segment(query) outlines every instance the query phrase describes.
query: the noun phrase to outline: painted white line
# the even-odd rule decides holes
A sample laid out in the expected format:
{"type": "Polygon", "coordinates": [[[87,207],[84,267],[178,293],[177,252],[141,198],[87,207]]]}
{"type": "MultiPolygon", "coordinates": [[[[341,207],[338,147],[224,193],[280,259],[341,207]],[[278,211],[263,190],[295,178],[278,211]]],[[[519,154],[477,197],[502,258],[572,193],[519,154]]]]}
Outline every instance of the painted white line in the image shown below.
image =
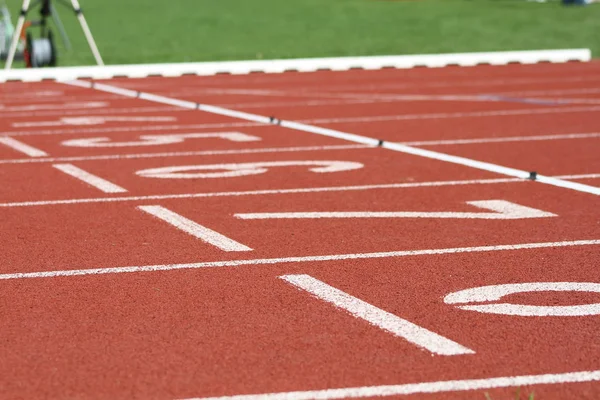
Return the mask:
{"type": "Polygon", "coordinates": [[[352,398],[381,397],[420,394],[468,391],[501,388],[516,387],[536,385],[552,385],[569,383],[592,382],[600,381],[600,370],[593,370],[567,373],[500,377],[479,379],[440,381],[393,385],[370,386],[304,391],[225,396],[219,397],[203,397],[191,398],[186,400],[326,400],[352,398]]]}
{"type": "MultiPolygon", "coordinates": [[[[526,183],[530,181],[513,178],[500,178],[494,179],[418,182],[366,185],[320,187],[285,189],[273,189],[249,191],[229,192],[214,192],[158,195],[115,197],[95,198],[73,199],[0,203],[0,208],[9,207],[20,207],[82,204],[112,202],[132,202],[153,200],[181,199],[215,197],[228,197],[247,196],[291,194],[330,192],[357,191],[372,190],[401,189],[428,187],[435,187],[513,183],[526,183]]],[[[593,179],[600,178],[600,174],[584,174],[582,175],[569,175],[561,176],[562,179],[593,179]]]]}
{"type": "Polygon", "coordinates": [[[0,111],[3,113],[20,112],[25,111],[30,112],[42,110],[56,110],[60,111],[77,108],[78,109],[103,108],[110,106],[108,102],[90,101],[84,101],[86,102],[66,103],[58,104],[54,103],[46,104],[29,104],[17,106],[5,106],[0,103],[0,111]]]}
{"type": "MultiPolygon", "coordinates": [[[[418,148],[396,143],[383,142],[382,147],[388,149],[408,154],[469,167],[518,178],[527,179],[530,175],[529,171],[520,170],[495,164],[418,148]]],[[[377,145],[380,141],[374,138],[291,121],[280,120],[276,123],[282,127],[326,136],[368,145],[377,145]]],[[[596,195],[600,195],[600,188],[580,183],[564,181],[556,178],[549,178],[539,174],[536,182],[596,195]]],[[[207,105],[197,104],[198,109],[208,112],[256,122],[271,122],[270,118],[258,115],[230,110],[224,108],[207,105]]],[[[190,108],[188,102],[183,102],[179,100],[148,94],[144,99],[175,105],[179,102],[182,107],[190,108]]],[[[90,87],[103,90],[97,86],[90,83],[90,87]]],[[[74,82],[64,82],[69,85],[74,82]]],[[[100,85],[105,88],[110,85],[100,85]]],[[[81,84],[78,80],[77,85],[81,84]]]]}
{"type": "Polygon", "coordinates": [[[570,113],[583,113],[596,112],[600,111],[600,106],[581,106],[577,107],[558,107],[546,108],[524,109],[500,110],[450,113],[408,114],[392,115],[370,116],[344,117],[321,118],[302,120],[302,122],[313,124],[333,124],[364,123],[407,120],[427,120],[448,119],[471,118],[487,117],[508,116],[533,115],[540,115],[570,113]]]}
{"type": "MultiPolygon", "coordinates": [[[[529,172],[507,167],[457,156],[450,155],[443,153],[426,150],[395,143],[391,143],[385,142],[382,147],[405,153],[461,165],[524,179],[528,178],[529,172]]],[[[586,193],[600,195],[600,187],[593,186],[575,182],[566,181],[561,179],[548,177],[543,175],[537,175],[536,182],[542,183],[586,193]]]]}
{"type": "Polygon", "coordinates": [[[127,190],[102,178],[101,178],[71,164],[54,164],[53,167],[63,172],[68,175],[80,180],[106,193],[122,193],[127,192],[127,190]]]}
{"type": "Polygon", "coordinates": [[[572,134],[540,135],[526,136],[502,137],[479,138],[467,139],[434,140],[424,141],[400,142],[397,143],[412,146],[427,146],[450,145],[477,144],[493,143],[512,142],[541,141],[566,140],[581,139],[600,138],[600,133],[574,133],[572,134]]]}
{"type": "Polygon", "coordinates": [[[524,250],[530,249],[555,248],[595,245],[600,245],[600,240],[577,240],[575,241],[549,242],[503,245],[436,249],[395,251],[387,252],[365,253],[326,255],[260,259],[253,259],[177,264],[120,267],[71,270],[62,270],[35,272],[0,274],[0,280],[62,277],[126,273],[149,272],[190,269],[195,269],[229,267],[236,267],[248,265],[268,265],[290,263],[319,262],[364,259],[393,258],[426,255],[439,255],[486,252],[524,250]]]}
{"type": "Polygon", "coordinates": [[[429,218],[452,219],[484,219],[505,220],[538,218],[555,217],[556,215],[551,213],[528,207],[523,206],[503,200],[486,200],[482,201],[470,201],[466,203],[479,208],[495,211],[493,213],[453,212],[374,212],[370,211],[362,212],[288,212],[266,213],[245,213],[235,214],[235,217],[246,220],[267,219],[311,219],[334,218],[352,219],[355,218],[429,218]]]}
{"type": "Polygon", "coordinates": [[[168,209],[161,206],[138,206],[137,208],[159,219],[160,219],[192,236],[193,236],[226,252],[231,252],[252,251],[252,249],[225,236],[180,215],[168,209]]]}
{"type": "Polygon", "coordinates": [[[81,125],[85,126],[92,125],[100,125],[109,122],[169,122],[176,121],[177,117],[167,116],[130,117],[100,116],[83,116],[79,117],[62,117],[54,121],[21,122],[16,123],[12,123],[12,126],[17,128],[26,127],[60,126],[71,125],[81,125]]]}
{"type": "Polygon", "coordinates": [[[255,71],[270,73],[280,73],[289,70],[296,70],[301,72],[316,71],[321,69],[338,70],[348,70],[353,68],[378,69],[387,67],[404,68],[412,68],[416,66],[439,67],[450,65],[472,66],[480,64],[504,65],[513,62],[525,64],[544,62],[562,63],[575,60],[587,62],[591,60],[591,51],[587,49],[560,49],[550,50],[494,52],[384,56],[371,56],[274,60],[260,60],[167,64],[150,64],[76,67],[63,67],[40,70],[34,69],[17,69],[0,72],[0,82],[10,80],[35,81],[50,79],[61,81],[84,78],[101,79],[108,79],[115,76],[144,77],[152,75],[167,76],[180,76],[184,74],[211,75],[226,72],[234,74],[248,74],[255,71]]]}
{"type": "MultiPolygon", "coordinates": [[[[16,118],[23,117],[29,118],[34,117],[61,116],[80,116],[103,115],[132,114],[150,113],[181,112],[189,111],[183,109],[170,106],[159,106],[157,107],[133,107],[111,108],[112,107],[93,109],[80,109],[64,111],[46,111],[24,112],[15,112],[5,113],[6,117],[16,118]]],[[[120,96],[118,100],[123,100],[120,96]]]]}
{"type": "Polygon", "coordinates": [[[0,143],[17,151],[27,155],[31,157],[47,157],[48,155],[47,153],[41,150],[26,144],[20,141],[10,137],[0,137],[0,143]]]}
{"type": "Polygon", "coordinates": [[[475,352],[451,340],[365,302],[306,274],[300,275],[284,275],[280,278],[320,299],[348,312],[354,317],[364,320],[372,325],[402,338],[415,345],[435,354],[448,356],[455,355],[475,354],[475,352]]]}
{"type": "Polygon", "coordinates": [[[103,160],[114,160],[127,159],[150,158],[173,157],[202,156],[241,154],[270,153],[289,152],[304,152],[338,150],[367,149],[375,149],[377,147],[361,145],[352,145],[313,146],[261,148],[232,150],[213,150],[199,151],[177,152],[151,153],[125,154],[89,156],[58,157],[50,158],[22,159],[14,159],[0,160],[0,164],[22,164],[33,163],[56,162],[103,160]]]}
{"type": "MultiPolygon", "coordinates": [[[[526,115],[574,113],[583,113],[600,111],[600,107],[559,107],[545,108],[475,112],[451,113],[416,114],[385,115],[379,116],[304,119],[297,122],[312,124],[339,124],[354,123],[352,124],[406,120],[428,120],[481,117],[510,116],[526,115]]],[[[51,135],[99,133],[166,131],[207,129],[247,127],[258,127],[273,126],[267,123],[249,122],[229,122],[227,123],[214,123],[183,125],[136,126],[107,128],[88,128],[47,130],[15,131],[0,132],[0,135],[9,136],[51,135]]]]}

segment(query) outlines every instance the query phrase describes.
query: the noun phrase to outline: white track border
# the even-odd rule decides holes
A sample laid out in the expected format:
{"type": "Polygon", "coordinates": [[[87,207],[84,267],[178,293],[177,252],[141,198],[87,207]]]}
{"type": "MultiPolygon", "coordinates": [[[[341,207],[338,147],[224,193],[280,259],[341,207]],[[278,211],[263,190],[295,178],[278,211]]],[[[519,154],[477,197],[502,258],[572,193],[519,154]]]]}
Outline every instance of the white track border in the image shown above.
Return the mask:
{"type": "Polygon", "coordinates": [[[462,53],[414,55],[346,57],[240,61],[185,63],[70,67],[4,70],[0,71],[0,82],[13,81],[24,81],[31,82],[45,80],[63,81],[87,78],[94,79],[109,79],[117,77],[140,78],[151,76],[174,77],[186,75],[245,74],[254,72],[273,73],[280,73],[288,71],[309,72],[320,70],[342,71],[352,69],[367,69],[428,67],[433,68],[453,65],[464,66],[472,66],[484,64],[503,65],[511,63],[532,64],[544,62],[559,63],[574,61],[586,62],[591,60],[592,55],[590,49],[562,49],[558,50],[546,50],[462,53]]]}

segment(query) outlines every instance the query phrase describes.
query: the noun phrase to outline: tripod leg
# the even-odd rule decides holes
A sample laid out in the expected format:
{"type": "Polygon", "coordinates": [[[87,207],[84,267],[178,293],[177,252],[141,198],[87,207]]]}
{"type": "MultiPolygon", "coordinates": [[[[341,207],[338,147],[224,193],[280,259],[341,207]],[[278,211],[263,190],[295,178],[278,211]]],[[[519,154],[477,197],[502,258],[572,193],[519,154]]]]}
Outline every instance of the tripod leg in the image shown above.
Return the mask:
{"type": "Polygon", "coordinates": [[[51,14],[55,24],[59,31],[66,49],[71,51],[71,44],[68,37],[61,20],[56,10],[52,4],[51,7],[51,14]]]}
{"type": "Polygon", "coordinates": [[[84,17],[79,4],[77,0],[71,0],[73,7],[81,26],[89,46],[93,54],[97,64],[101,66],[104,64],[89,27],[84,17]]]}
{"type": "Polygon", "coordinates": [[[24,24],[27,12],[29,8],[30,0],[24,0],[19,18],[17,24],[16,28],[14,32],[6,62],[5,67],[6,70],[10,70],[15,56],[18,44],[24,24]]]}

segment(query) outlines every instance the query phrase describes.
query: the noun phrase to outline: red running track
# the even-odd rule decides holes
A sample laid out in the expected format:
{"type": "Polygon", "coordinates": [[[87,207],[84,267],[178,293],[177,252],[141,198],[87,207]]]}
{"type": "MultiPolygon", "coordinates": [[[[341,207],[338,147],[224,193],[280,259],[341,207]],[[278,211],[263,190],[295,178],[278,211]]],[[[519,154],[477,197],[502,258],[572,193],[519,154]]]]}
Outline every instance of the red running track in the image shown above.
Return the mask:
{"type": "Polygon", "coordinates": [[[0,398],[173,399],[218,397],[292,399],[389,396],[410,399],[464,399],[513,398],[518,391],[543,399],[596,399],[600,397],[600,249],[600,209],[595,191],[600,185],[600,63],[581,64],[303,73],[110,80],[106,84],[330,129],[544,175],[587,185],[588,192],[513,177],[492,171],[266,123],[249,121],[236,114],[227,116],[53,82],[4,84],[0,88],[3,117],[0,123],[0,186],[2,321],[0,398]]]}

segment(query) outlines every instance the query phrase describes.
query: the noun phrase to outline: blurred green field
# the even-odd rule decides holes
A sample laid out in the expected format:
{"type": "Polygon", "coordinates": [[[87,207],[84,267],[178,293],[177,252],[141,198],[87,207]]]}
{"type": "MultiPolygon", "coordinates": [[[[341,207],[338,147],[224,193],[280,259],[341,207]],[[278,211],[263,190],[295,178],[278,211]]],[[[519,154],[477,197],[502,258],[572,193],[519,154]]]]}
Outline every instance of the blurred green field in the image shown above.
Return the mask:
{"type": "MultiPolygon", "coordinates": [[[[372,55],[570,48],[591,48],[594,55],[600,54],[600,5],[566,7],[557,2],[540,3],[516,0],[297,0],[79,0],[107,64],[174,62],[337,56],[372,55]]],[[[67,28],[74,47],[72,51],[60,50],[59,65],[94,64],[74,14],[56,2],[60,16],[67,28]]],[[[6,0],[15,20],[22,0],[6,0]]],[[[29,16],[37,17],[37,11],[29,16]]]]}

